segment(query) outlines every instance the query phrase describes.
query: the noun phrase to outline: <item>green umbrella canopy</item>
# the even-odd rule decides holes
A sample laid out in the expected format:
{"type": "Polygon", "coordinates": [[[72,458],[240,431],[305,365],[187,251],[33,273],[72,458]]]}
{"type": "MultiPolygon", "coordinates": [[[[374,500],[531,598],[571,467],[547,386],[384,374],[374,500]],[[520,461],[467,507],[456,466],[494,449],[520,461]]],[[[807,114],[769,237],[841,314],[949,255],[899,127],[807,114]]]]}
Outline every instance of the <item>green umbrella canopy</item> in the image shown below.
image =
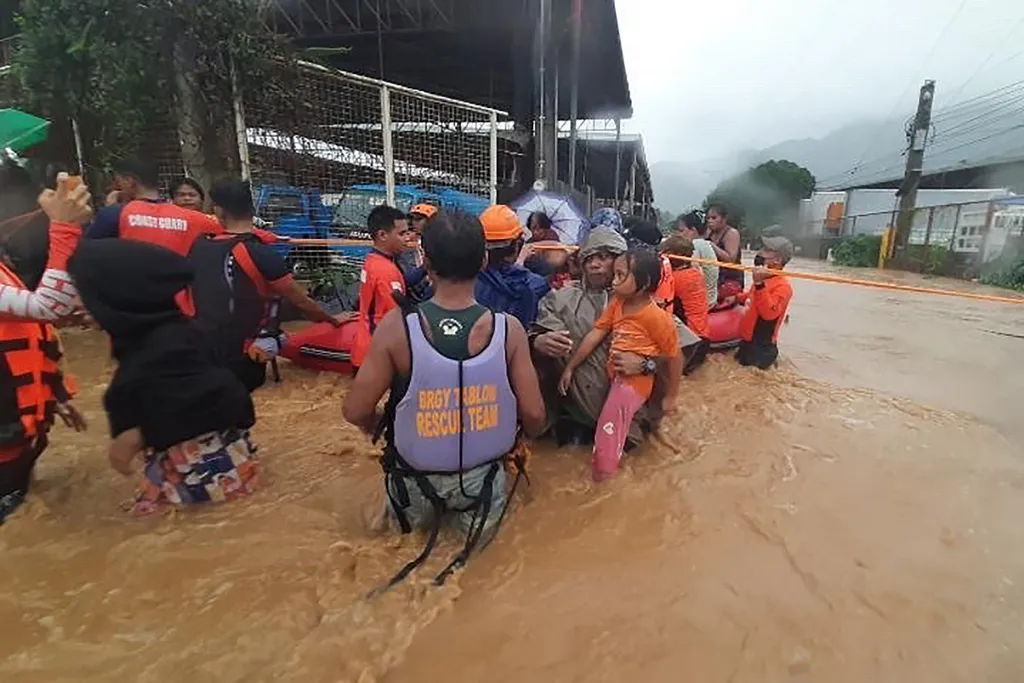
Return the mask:
{"type": "Polygon", "coordinates": [[[11,108],[0,109],[0,149],[9,148],[18,153],[44,141],[47,136],[50,122],[19,110],[11,108]]]}

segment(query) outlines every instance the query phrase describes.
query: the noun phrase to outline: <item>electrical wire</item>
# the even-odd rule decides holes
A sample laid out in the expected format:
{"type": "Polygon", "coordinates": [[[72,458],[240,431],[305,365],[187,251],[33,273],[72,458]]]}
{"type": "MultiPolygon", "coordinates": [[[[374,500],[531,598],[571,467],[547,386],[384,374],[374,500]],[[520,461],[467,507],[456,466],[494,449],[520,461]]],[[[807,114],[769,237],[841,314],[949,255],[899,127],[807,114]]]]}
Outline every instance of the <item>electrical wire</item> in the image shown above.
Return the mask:
{"type": "MultiPolygon", "coordinates": [[[[943,109],[933,117],[932,122],[937,124],[956,116],[970,116],[970,110],[979,107],[989,107],[989,110],[953,124],[951,128],[945,130],[939,129],[935,139],[947,139],[939,148],[951,141],[981,129],[990,127],[1003,117],[999,116],[977,126],[967,125],[982,120],[1008,107],[1024,102],[1024,81],[1018,81],[966,100],[953,107],[943,109]],[[993,107],[993,101],[1009,97],[993,107]],[[948,137],[953,132],[959,133],[955,136],[948,137]]],[[[864,161],[863,157],[852,167],[840,173],[828,176],[819,182],[823,187],[834,186],[861,175],[875,164],[896,158],[892,152],[864,161]]],[[[903,161],[877,170],[871,170],[871,177],[902,167],[903,161]]],[[[1017,109],[1002,114],[1008,117],[1017,114],[1017,109]]],[[[927,151],[935,151],[936,145],[930,145],[927,151]]],[[[905,156],[907,150],[901,150],[899,157],[905,156]]]]}
{"type": "Polygon", "coordinates": [[[1024,14],[1021,17],[992,49],[983,61],[961,85],[949,99],[954,100],[966,87],[984,68],[989,63],[996,53],[1017,29],[1024,24],[1024,14]]]}
{"type": "Polygon", "coordinates": [[[1018,107],[1017,109],[1007,112],[1002,116],[988,120],[983,121],[970,126],[957,128],[954,135],[947,133],[940,136],[936,136],[935,146],[940,148],[982,130],[992,130],[1002,125],[1008,120],[1015,121],[1019,121],[1022,114],[1024,114],[1024,107],[1018,107]]]}
{"type": "MultiPolygon", "coordinates": [[[[965,7],[967,0],[961,0],[960,4],[948,21],[923,60],[921,64],[927,64],[936,51],[956,19],[965,7]]],[[[895,101],[885,119],[887,120],[892,118],[897,108],[916,81],[920,70],[919,68],[908,81],[907,84],[899,96],[895,101]]],[[[866,145],[857,161],[853,166],[853,170],[856,171],[864,158],[874,149],[874,139],[867,145],[866,145]]]]}
{"type": "MultiPolygon", "coordinates": [[[[947,135],[953,132],[961,129],[975,122],[982,121],[991,117],[1006,108],[1014,106],[1024,102],[1024,94],[1018,97],[991,108],[985,112],[958,122],[948,128],[940,131],[943,135],[947,135]]],[[[1001,117],[994,117],[997,119],[1001,117]]]]}

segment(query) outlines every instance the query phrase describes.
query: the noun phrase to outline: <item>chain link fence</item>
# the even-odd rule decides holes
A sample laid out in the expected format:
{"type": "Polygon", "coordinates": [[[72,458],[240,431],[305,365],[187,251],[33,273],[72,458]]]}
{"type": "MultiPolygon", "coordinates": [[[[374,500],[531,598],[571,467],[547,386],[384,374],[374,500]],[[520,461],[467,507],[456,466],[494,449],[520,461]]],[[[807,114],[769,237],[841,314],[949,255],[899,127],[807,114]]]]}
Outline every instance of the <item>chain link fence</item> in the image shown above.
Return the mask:
{"type": "Polygon", "coordinates": [[[372,208],[386,203],[406,212],[423,202],[448,210],[462,210],[478,215],[496,199],[498,180],[498,122],[505,117],[503,112],[317,65],[300,62],[293,87],[287,93],[242,103],[240,124],[246,144],[239,147],[243,171],[252,179],[258,219],[277,234],[297,241],[279,247],[298,274],[309,281],[322,299],[335,297],[344,305],[369,246],[355,241],[368,239],[367,218],[372,208]]]}
{"type": "MultiPolygon", "coordinates": [[[[947,264],[936,270],[952,274],[977,274],[990,262],[1013,257],[1024,248],[1024,198],[1012,197],[915,208],[908,243],[912,253],[947,264]]],[[[811,252],[819,245],[819,256],[824,257],[828,250],[844,238],[863,236],[880,237],[897,223],[898,211],[894,210],[843,216],[832,229],[822,221],[806,222],[798,226],[798,242],[811,252]]]]}

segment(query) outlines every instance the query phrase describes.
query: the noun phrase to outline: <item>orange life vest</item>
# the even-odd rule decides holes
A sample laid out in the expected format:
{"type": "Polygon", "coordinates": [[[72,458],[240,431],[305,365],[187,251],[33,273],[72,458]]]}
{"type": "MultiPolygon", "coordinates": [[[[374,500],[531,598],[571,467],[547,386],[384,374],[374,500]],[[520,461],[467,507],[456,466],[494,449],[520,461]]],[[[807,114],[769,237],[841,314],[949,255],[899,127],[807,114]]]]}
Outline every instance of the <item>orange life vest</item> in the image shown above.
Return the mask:
{"type": "MultiPolygon", "coordinates": [[[[62,355],[59,339],[52,325],[38,321],[0,321],[0,460],[5,452],[29,444],[52,424],[58,393],[69,394],[58,362],[62,355]]],[[[5,265],[0,262],[0,283],[11,286],[24,287],[18,276],[5,265]]]]}

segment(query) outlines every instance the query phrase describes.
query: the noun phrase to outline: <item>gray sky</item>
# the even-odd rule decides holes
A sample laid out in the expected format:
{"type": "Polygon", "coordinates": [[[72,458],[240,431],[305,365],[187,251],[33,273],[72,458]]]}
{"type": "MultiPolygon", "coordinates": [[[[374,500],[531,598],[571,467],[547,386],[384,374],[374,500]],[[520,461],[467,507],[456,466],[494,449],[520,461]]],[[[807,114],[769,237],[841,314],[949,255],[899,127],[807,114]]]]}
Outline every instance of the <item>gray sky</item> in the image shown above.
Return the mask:
{"type": "Polygon", "coordinates": [[[761,148],[791,138],[819,137],[847,123],[867,118],[912,115],[920,83],[927,77],[937,80],[936,104],[939,108],[1024,78],[1024,0],[616,0],[635,115],[626,130],[643,134],[649,161],[709,158],[746,148],[761,148]]]}

